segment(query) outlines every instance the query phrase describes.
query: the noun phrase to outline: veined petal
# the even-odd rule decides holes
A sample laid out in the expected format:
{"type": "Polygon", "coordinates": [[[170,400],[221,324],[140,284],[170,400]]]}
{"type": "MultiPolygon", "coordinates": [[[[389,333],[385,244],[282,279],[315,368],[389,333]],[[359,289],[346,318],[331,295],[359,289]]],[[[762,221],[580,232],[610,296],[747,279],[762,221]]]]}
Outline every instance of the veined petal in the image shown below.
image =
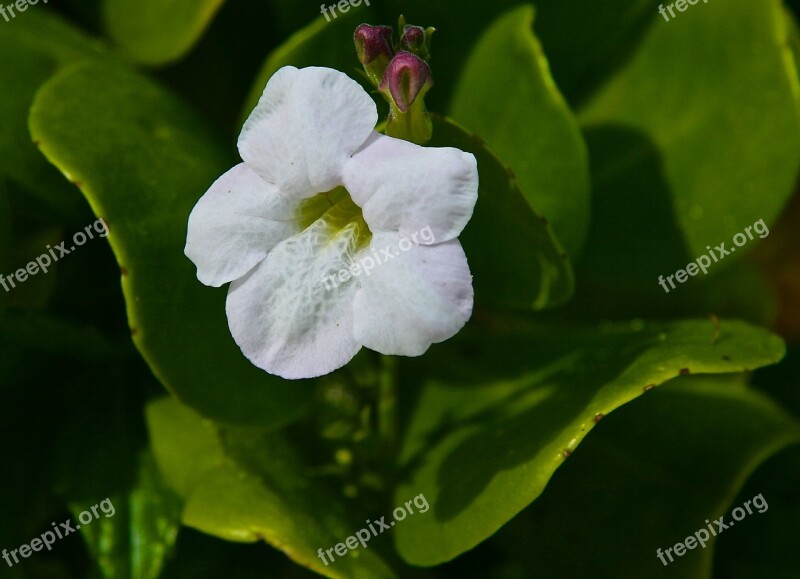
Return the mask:
{"type": "Polygon", "coordinates": [[[354,280],[334,286],[325,282],[325,278],[347,268],[355,251],[357,235],[355,223],[336,231],[321,218],[302,233],[279,244],[254,271],[244,278],[231,284],[227,300],[226,309],[230,331],[244,354],[252,363],[270,373],[289,379],[310,378],[326,374],[346,364],[362,347],[353,337],[353,299],[359,285],[354,280]]]}
{"type": "Polygon", "coordinates": [[[243,276],[265,258],[267,254],[276,244],[299,231],[296,213],[300,200],[280,194],[275,186],[265,181],[244,164],[240,164],[221,176],[200,199],[189,216],[185,253],[197,267],[197,277],[204,284],[217,287],[243,276]]]}
{"type": "Polygon", "coordinates": [[[258,104],[244,125],[238,143],[242,159],[265,179],[274,184],[283,192],[305,198],[332,189],[341,184],[341,171],[344,164],[369,136],[378,119],[377,110],[373,101],[360,85],[342,73],[331,69],[314,67],[305,68],[283,67],[271,77],[258,104]]]}
{"type": "Polygon", "coordinates": [[[373,133],[365,145],[348,162],[344,169],[344,184],[356,204],[362,207],[364,219],[373,233],[380,231],[394,231],[406,236],[429,226],[438,244],[456,238],[472,216],[478,193],[477,163],[473,155],[453,148],[437,148],[423,147],[401,140],[373,133]]]}
{"type": "Polygon", "coordinates": [[[402,236],[392,233],[380,233],[373,236],[369,249],[386,249],[396,257],[379,265],[360,278],[361,288],[355,296],[354,309],[354,337],[366,347],[386,355],[420,356],[433,344],[444,341],[457,333],[471,316],[473,301],[472,279],[464,252],[458,240],[427,246],[414,246],[403,252],[402,236]]]}

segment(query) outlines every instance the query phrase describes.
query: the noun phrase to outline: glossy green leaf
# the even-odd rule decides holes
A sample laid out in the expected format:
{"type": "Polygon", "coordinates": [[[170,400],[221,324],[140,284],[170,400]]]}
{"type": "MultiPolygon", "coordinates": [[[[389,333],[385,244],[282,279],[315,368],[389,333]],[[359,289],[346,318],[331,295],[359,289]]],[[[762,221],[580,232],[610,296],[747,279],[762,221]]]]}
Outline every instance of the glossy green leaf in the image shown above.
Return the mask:
{"type": "Polygon", "coordinates": [[[277,424],[293,419],[303,407],[312,390],[307,383],[287,382],[258,370],[242,355],[229,334],[224,309],[225,291],[205,287],[196,280],[194,266],[183,254],[187,220],[192,207],[216,177],[232,165],[210,133],[186,106],[143,78],[125,70],[98,65],[84,65],[62,71],[40,90],[31,112],[31,130],[48,159],[72,180],[77,181],[96,214],[104,219],[111,230],[107,237],[123,272],[122,284],[134,341],[162,383],[187,404],[209,417],[230,422],[277,424]]]}
{"type": "Polygon", "coordinates": [[[104,55],[101,47],[51,14],[46,8],[37,7],[8,23],[0,20],[0,85],[0,108],[3,112],[3,121],[0,125],[0,177],[5,176],[65,215],[74,217],[83,202],[73,187],[49,165],[31,141],[27,124],[28,112],[37,89],[58,69],[70,63],[85,59],[100,59],[104,55]]]}
{"type": "Polygon", "coordinates": [[[574,283],[571,264],[546,220],[531,207],[520,190],[519,182],[482,140],[444,117],[434,116],[434,134],[429,146],[449,146],[473,153],[477,158],[480,183],[479,196],[473,217],[459,238],[465,249],[473,276],[477,302],[498,306],[542,309],[563,303],[571,296],[574,283]]]}
{"type": "Polygon", "coordinates": [[[491,26],[475,46],[460,80],[451,105],[451,115],[458,122],[485,139],[503,162],[514,170],[520,188],[531,204],[545,214],[570,255],[578,254],[588,229],[590,210],[590,190],[586,148],[576,122],[550,75],[548,63],[532,30],[534,7],[524,6],[508,12],[491,26]],[[504,86],[502,106],[498,106],[497,86],[504,86]]]}
{"type": "MultiPolygon", "coordinates": [[[[800,116],[797,105],[799,81],[788,44],[787,18],[779,0],[733,0],[723,3],[697,4],[667,23],[653,10],[654,23],[629,63],[580,111],[579,120],[596,134],[590,156],[605,156],[604,172],[597,179],[617,179],[638,190],[639,204],[649,208],[647,220],[619,199],[603,226],[607,229],[617,228],[617,237],[626,236],[629,244],[661,245],[676,261],[685,262],[707,252],[706,247],[724,242],[731,248],[733,236],[762,218],[770,226],[790,196],[800,163],[800,116]],[[647,230],[635,223],[656,226],[647,230]],[[675,222],[675,231],[664,232],[675,222]]],[[[746,247],[717,266],[717,272],[745,253],[746,247]]]]}
{"type": "Polygon", "coordinates": [[[200,38],[225,0],[105,0],[103,7],[105,25],[111,38],[126,52],[137,61],[149,65],[161,65],[178,59],[188,52],[200,38]]]}
{"type": "MultiPolygon", "coordinates": [[[[770,527],[772,522],[792,514],[779,511],[789,505],[778,500],[781,486],[786,497],[790,486],[755,475],[760,484],[741,487],[759,465],[782,449],[800,447],[800,425],[768,399],[727,379],[678,381],[626,407],[604,421],[555,476],[539,500],[492,539],[505,551],[513,553],[518,560],[510,564],[504,577],[642,577],[686,579],[721,577],[713,562],[734,562],[736,558],[714,556],[729,543],[737,544],[745,561],[757,545],[742,538],[756,538],[751,532],[770,527]],[[708,538],[705,549],[697,541],[679,557],[673,547],[704,528],[708,538]],[[718,533],[720,527],[712,522],[720,518],[727,528],[712,537],[706,522],[718,533]],[[736,522],[731,511],[741,507],[745,516],[736,522]],[[750,515],[742,504],[750,500],[750,515]],[[759,499],[751,500],[760,493],[768,508],[759,499]],[[664,562],[658,558],[660,548],[664,562]]],[[[754,568],[738,568],[737,578],[768,577],[777,579],[797,576],[796,540],[789,551],[784,550],[784,571],[794,567],[794,573],[780,574],[781,562],[775,559],[776,550],[759,558],[754,568]]],[[[800,526],[797,518],[778,529],[786,538],[772,537],[788,547],[800,526]]],[[[783,469],[783,479],[791,480],[794,471],[783,469]]],[[[793,463],[781,461],[783,467],[793,463]]]]}
{"type": "Polygon", "coordinates": [[[489,537],[542,493],[550,478],[601,418],[650,389],[682,374],[739,372],[778,361],[785,351],[781,339],[742,322],[724,320],[717,337],[710,321],[687,321],[665,324],[636,322],[622,325],[603,324],[599,328],[576,331],[564,326],[506,330],[475,329],[466,345],[448,344],[438,352],[447,359],[423,361],[432,375],[421,395],[410,424],[401,459],[411,475],[395,490],[395,498],[423,492],[430,502],[432,516],[414,518],[396,529],[396,545],[402,557],[411,564],[430,566],[450,560],[489,537]]]}
{"type": "Polygon", "coordinates": [[[156,460],[167,481],[184,499],[183,521],[186,525],[229,541],[246,542],[264,541],[283,551],[294,561],[327,577],[347,579],[389,578],[395,576],[377,553],[374,544],[325,565],[318,556],[318,549],[326,550],[343,541],[363,526],[363,521],[354,517],[350,521],[339,501],[326,493],[321,485],[309,482],[305,470],[292,449],[278,435],[247,429],[218,429],[173,400],[161,400],[149,405],[147,412],[151,439],[156,460]]]}

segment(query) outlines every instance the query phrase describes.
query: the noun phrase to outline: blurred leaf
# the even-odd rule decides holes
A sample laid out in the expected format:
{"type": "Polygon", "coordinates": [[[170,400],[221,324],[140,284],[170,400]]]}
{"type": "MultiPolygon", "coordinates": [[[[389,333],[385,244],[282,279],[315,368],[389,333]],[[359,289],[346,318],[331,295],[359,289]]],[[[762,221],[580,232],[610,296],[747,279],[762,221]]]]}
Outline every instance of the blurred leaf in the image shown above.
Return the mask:
{"type": "MultiPolygon", "coordinates": [[[[768,399],[733,383],[729,378],[707,380],[678,380],[662,390],[625,408],[600,424],[597,430],[554,477],[540,499],[492,540],[518,558],[500,578],[532,577],[596,577],[600,579],[627,577],[666,577],[678,579],[709,579],[721,576],[712,571],[712,561],[733,561],[713,551],[729,542],[740,546],[740,555],[751,555],[756,545],[740,541],[791,513],[778,513],[778,485],[753,484],[740,493],[744,481],[770,456],[800,441],[799,425],[768,399]],[[704,528],[722,515],[728,528],[716,538],[710,536],[705,550],[699,545],[670,561],[664,551],[704,528]],[[741,522],[734,521],[731,511],[761,493],[769,508],[761,514],[756,506],[741,522]],[[659,560],[656,549],[661,549],[667,566],[659,560]]],[[[776,553],[765,553],[750,570],[740,568],[737,577],[783,579],[797,578],[796,536],[797,518],[781,529],[786,538],[772,537],[789,548],[782,561],[773,559],[776,553]],[[795,568],[793,574],[772,573],[782,565],[795,568]]],[[[799,471],[789,469],[787,481],[792,480],[795,498],[799,471]]]]}
{"type": "Polygon", "coordinates": [[[539,0],[535,3],[537,11],[536,31],[548,57],[556,83],[571,104],[575,106],[584,101],[621,67],[625,65],[637,48],[650,27],[660,24],[653,16],[657,8],[652,0],[607,0],[601,5],[588,6],[584,0],[539,0]]]}
{"type": "Polygon", "coordinates": [[[0,125],[0,177],[6,176],[68,217],[75,217],[82,203],[79,194],[45,160],[31,141],[27,124],[28,112],[37,89],[56,71],[67,64],[85,59],[101,59],[104,54],[100,44],[82,35],[45,9],[31,11],[9,23],[3,22],[0,28],[0,78],[0,108],[3,112],[3,121],[0,125]]]}
{"type": "Polygon", "coordinates": [[[746,519],[748,523],[737,528],[737,532],[721,535],[715,558],[715,579],[749,579],[755,577],[768,577],[772,579],[793,579],[800,576],[800,560],[797,556],[797,538],[800,533],[800,497],[796,491],[800,486],[800,446],[795,445],[773,456],[751,476],[732,505],[740,505],[758,494],[762,494],[768,506],[767,511],[746,519]]]}
{"type": "Polygon", "coordinates": [[[456,90],[451,109],[452,118],[486,140],[497,154],[516,174],[520,188],[530,203],[545,214],[570,255],[578,255],[588,229],[590,210],[590,191],[586,148],[576,122],[550,75],[548,63],[537,40],[532,33],[534,10],[532,6],[524,6],[507,13],[492,25],[473,50],[456,90]],[[498,106],[497,87],[504,87],[502,106],[498,106]]]}
{"type": "MultiPolygon", "coordinates": [[[[665,216],[673,214],[672,203],[657,148],[639,133],[625,129],[604,127],[587,131],[593,183],[592,218],[589,237],[583,254],[576,264],[576,278],[580,281],[575,297],[567,310],[558,312],[575,320],[592,319],[629,319],[633,317],[665,319],[714,314],[747,319],[761,324],[770,323],[774,317],[775,298],[760,276],[747,261],[726,259],[731,265],[726,268],[714,262],[707,252],[702,253],[710,264],[705,275],[699,270],[683,284],[677,283],[671,288],[666,278],[697,259],[697,255],[690,256],[677,224],[665,216]],[[669,295],[658,281],[662,276],[669,295]]],[[[763,241],[755,234],[749,245],[756,247],[763,241]]],[[[726,247],[733,245],[728,237],[726,247]]]]}
{"type": "Polygon", "coordinates": [[[598,329],[574,330],[561,326],[509,331],[475,330],[470,344],[461,351],[437,350],[442,359],[424,361],[433,377],[425,386],[409,427],[401,459],[410,474],[395,491],[395,499],[423,492],[432,506],[429,516],[411,518],[395,530],[398,552],[410,564],[432,566],[449,560],[485,540],[541,494],[550,479],[599,419],[652,388],[682,374],[739,372],[778,361],[785,351],[781,340],[765,331],[737,321],[723,321],[717,342],[712,343],[714,328],[710,322],[684,321],[667,324],[635,322],[623,325],[602,324],[598,329]]]}
{"type": "Polygon", "coordinates": [[[75,22],[85,29],[89,30],[93,34],[100,34],[102,26],[102,7],[104,0],[61,0],[59,4],[60,11],[63,11],[71,21],[75,22]]]}
{"type": "Polygon", "coordinates": [[[105,0],[103,7],[105,24],[110,36],[126,52],[137,61],[147,65],[162,65],[178,59],[190,50],[199,39],[226,0],[105,0]]]}
{"type": "Polygon", "coordinates": [[[800,342],[796,342],[790,343],[785,357],[779,365],[762,369],[756,373],[752,383],[757,387],[777,401],[800,420],[800,389],[797,384],[800,373],[800,342]]]}
{"type": "MultiPolygon", "coordinates": [[[[60,494],[54,491],[54,480],[65,475],[63,447],[70,447],[73,460],[67,462],[72,469],[74,488],[87,489],[100,480],[97,473],[112,465],[115,475],[124,476],[124,469],[116,468],[119,463],[109,460],[92,463],[90,459],[98,456],[94,445],[82,443],[97,441],[92,436],[93,431],[126,415],[111,411],[120,400],[117,389],[108,389],[109,384],[119,385],[121,380],[109,380],[108,366],[123,375],[129,369],[120,363],[120,357],[109,353],[108,345],[89,329],[60,321],[41,320],[28,328],[22,323],[13,322],[7,327],[22,326],[28,335],[18,341],[13,334],[0,337],[1,367],[10,371],[10,378],[0,386],[3,402],[0,406],[0,439],[4,441],[2,491],[0,495],[0,545],[10,548],[28,542],[50,528],[52,521],[66,518],[65,502],[60,494]],[[70,339],[99,346],[107,361],[101,366],[91,354],[77,360],[74,356],[82,345],[68,343],[70,339]],[[9,359],[7,342],[10,338],[17,360],[9,359]],[[37,328],[41,332],[38,340],[29,339],[37,328]],[[54,336],[50,331],[60,330],[67,334],[54,336]],[[82,436],[64,436],[65,432],[78,433],[82,436]]],[[[48,565],[42,565],[44,571],[33,571],[38,565],[31,560],[26,562],[24,576],[37,577],[60,576],[48,565]]],[[[54,555],[63,556],[80,546],[80,539],[69,538],[54,549],[54,555]]],[[[124,458],[128,449],[118,446],[115,450],[124,458]]],[[[105,459],[118,456],[112,452],[101,457],[105,459]]]]}
{"type": "Polygon", "coordinates": [[[14,344],[18,347],[37,351],[41,354],[64,354],[76,360],[88,362],[99,362],[113,357],[117,352],[110,342],[98,332],[96,328],[45,314],[17,311],[8,311],[0,328],[0,344],[14,344]]]}
{"type": "Polygon", "coordinates": [[[187,220],[194,203],[229,164],[214,138],[184,105],[143,78],[131,72],[100,65],[84,65],[62,71],[42,88],[31,111],[31,129],[49,160],[76,181],[96,212],[110,227],[108,239],[124,274],[122,284],[135,343],[160,381],[186,403],[205,415],[222,421],[267,424],[285,423],[298,415],[312,391],[306,383],[288,383],[258,370],[247,361],[231,338],[225,318],[224,290],[206,288],[196,280],[194,267],[183,253],[187,220]]]}
{"type": "Polygon", "coordinates": [[[479,196],[474,215],[459,238],[464,247],[473,274],[477,301],[502,306],[542,309],[564,303],[572,294],[574,281],[570,262],[545,219],[535,211],[525,199],[515,178],[481,140],[446,118],[435,116],[432,146],[449,146],[473,153],[477,157],[480,183],[479,196]]]}
{"type": "Polygon", "coordinates": [[[58,432],[62,409],[72,402],[63,388],[44,395],[41,384],[50,384],[49,379],[56,379],[51,369],[57,367],[59,372],[74,370],[71,366],[63,364],[64,358],[51,355],[46,357],[47,364],[41,364],[42,356],[37,352],[31,355],[13,346],[10,355],[4,343],[2,349],[0,394],[3,402],[0,406],[0,440],[4,440],[2,490],[0,497],[0,548],[13,548],[41,534],[43,525],[49,526],[49,519],[54,509],[50,482],[53,472],[53,441],[58,432]]]}
{"type": "Polygon", "coordinates": [[[395,577],[377,554],[373,544],[326,565],[318,558],[317,549],[327,550],[355,533],[364,524],[358,519],[348,520],[340,503],[325,493],[320,485],[310,483],[303,467],[290,447],[277,434],[246,430],[217,429],[175,401],[164,399],[149,405],[147,415],[154,455],[167,481],[184,499],[183,521],[186,525],[229,541],[248,542],[265,541],[284,552],[294,561],[327,577],[349,579],[395,577]]]}
{"type": "MultiPolygon", "coordinates": [[[[0,272],[7,272],[11,271],[12,266],[10,258],[11,254],[12,227],[10,211],[5,181],[0,176],[0,272]]],[[[3,320],[8,292],[5,289],[0,295],[0,328],[2,328],[3,320]]]]}
{"type": "MultiPolygon", "coordinates": [[[[321,15],[321,8],[317,9],[313,4],[309,6],[308,3],[288,3],[281,0],[267,0],[271,21],[275,24],[276,28],[283,31],[296,31],[306,26],[314,18],[315,20],[320,18],[325,19],[321,15]]],[[[322,3],[327,6],[328,2],[322,3]]]]}
{"type": "Polygon", "coordinates": [[[789,339],[794,340],[800,339],[800,254],[797,249],[800,245],[800,188],[776,225],[772,229],[770,234],[758,248],[754,256],[758,265],[779,297],[779,314],[777,320],[777,331],[789,339]]]}
{"type": "MultiPolygon", "coordinates": [[[[626,238],[631,253],[638,253],[643,261],[647,252],[637,248],[659,244],[673,259],[662,264],[669,271],[676,261],[683,264],[708,251],[705,247],[725,242],[730,249],[732,237],[761,218],[771,224],[789,198],[800,163],[800,112],[797,105],[797,75],[788,46],[786,16],[778,0],[732,0],[728,2],[698,5],[676,22],[665,22],[654,10],[652,18],[663,20],[654,25],[629,63],[580,111],[580,123],[597,134],[589,156],[605,155],[602,174],[595,178],[613,194],[616,183],[638,191],[638,206],[630,206],[616,197],[615,212],[603,224],[603,232],[614,230],[616,239],[626,238]],[[678,228],[664,234],[673,221],[678,228]],[[638,210],[648,207],[647,220],[638,210]]],[[[746,252],[740,251],[714,267],[715,274],[746,252]]],[[[615,269],[625,270],[627,263],[614,263],[615,269]]],[[[596,268],[610,263],[608,257],[596,268]]]]}
{"type": "Polygon", "coordinates": [[[100,516],[87,525],[83,523],[80,530],[105,579],[158,579],[167,557],[174,546],[180,524],[180,502],[177,496],[166,487],[149,452],[140,453],[138,475],[134,486],[128,493],[99,497],[94,501],[72,503],[73,520],[77,520],[82,511],[92,513],[91,508],[95,507],[100,516]],[[102,504],[108,498],[108,503],[102,504]]]}
{"type": "MultiPolygon", "coordinates": [[[[800,74],[800,24],[796,18],[800,18],[800,0],[790,0],[788,3],[789,8],[786,9],[785,20],[788,31],[788,47],[793,58],[793,64],[799,76],[800,74]]],[[[800,98],[798,98],[798,108],[800,108],[800,98]]]]}
{"type": "MultiPolygon", "coordinates": [[[[13,242],[9,243],[11,250],[11,262],[5,271],[10,272],[23,268],[40,256],[47,253],[48,246],[55,247],[62,241],[64,230],[62,226],[52,224],[36,226],[26,222],[14,209],[16,200],[29,209],[32,204],[24,192],[22,197],[12,198],[12,210],[15,225],[13,242]]],[[[63,264],[56,262],[50,265],[45,276],[40,268],[38,275],[28,277],[24,283],[15,282],[15,288],[9,282],[8,306],[29,311],[40,311],[45,309],[52,298],[59,280],[63,264]]]]}
{"type": "Polygon", "coordinates": [[[227,542],[184,526],[180,531],[175,552],[163,572],[164,579],[218,579],[223,578],[246,579],[264,579],[267,572],[270,579],[319,579],[319,575],[297,565],[280,551],[265,547],[261,544],[248,544],[227,542]]]}
{"type": "Polygon", "coordinates": [[[73,376],[75,389],[83,395],[82,402],[69,409],[68,420],[64,419],[57,445],[56,477],[53,490],[69,505],[73,520],[80,523],[80,530],[100,577],[111,579],[156,579],[175,540],[180,522],[180,501],[161,479],[152,457],[145,448],[146,436],[142,412],[142,383],[137,371],[138,358],[106,355],[106,363],[91,366],[91,381],[85,381],[86,375],[73,376]],[[82,522],[79,516],[83,511],[93,520],[82,522]]]}

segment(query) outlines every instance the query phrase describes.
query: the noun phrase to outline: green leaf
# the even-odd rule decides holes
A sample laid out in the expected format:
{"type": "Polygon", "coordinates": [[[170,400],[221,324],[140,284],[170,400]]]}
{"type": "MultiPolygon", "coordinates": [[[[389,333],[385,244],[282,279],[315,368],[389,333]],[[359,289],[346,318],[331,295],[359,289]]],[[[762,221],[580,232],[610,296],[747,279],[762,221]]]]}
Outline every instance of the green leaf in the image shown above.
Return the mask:
{"type": "MultiPolygon", "coordinates": [[[[798,80],[788,44],[787,21],[780,0],[733,0],[723,3],[699,4],[667,23],[653,10],[654,24],[626,66],[578,114],[582,125],[596,134],[589,156],[606,158],[598,189],[606,186],[612,195],[615,183],[627,183],[628,189],[638,189],[638,207],[630,207],[616,196],[615,211],[605,215],[604,230],[617,229],[617,237],[627,236],[629,244],[660,246],[681,263],[707,252],[707,246],[725,242],[730,249],[733,236],[761,218],[771,225],[790,196],[800,161],[800,114],[797,106],[798,80]],[[638,211],[647,204],[649,219],[643,221],[638,211]],[[678,230],[664,232],[673,221],[678,230]],[[664,224],[645,230],[641,225],[664,224]]],[[[744,251],[740,251],[717,266],[715,272],[733,263],[744,251]]],[[[600,235],[587,244],[606,240],[600,235]]]]}
{"type": "Polygon", "coordinates": [[[63,214],[75,218],[82,202],[74,188],[48,164],[31,141],[27,124],[28,112],[37,89],[55,72],[67,64],[86,59],[100,59],[105,55],[100,45],[84,36],[44,9],[36,7],[10,23],[0,22],[0,61],[4,63],[0,68],[0,86],[5,87],[0,93],[0,108],[3,112],[3,121],[0,125],[0,173],[63,214]]]}
{"type": "Polygon", "coordinates": [[[230,164],[213,136],[187,107],[142,77],[122,69],[91,64],[63,70],[40,90],[31,112],[30,127],[47,158],[66,175],[78,182],[96,214],[104,219],[110,228],[108,239],[123,273],[122,286],[135,343],[158,378],[180,399],[203,414],[222,421],[264,424],[284,423],[298,415],[312,391],[307,383],[290,383],[264,373],[250,364],[234,343],[228,331],[224,308],[225,291],[203,287],[196,279],[194,268],[183,252],[188,216],[197,199],[230,164]]]}
{"type": "Polygon", "coordinates": [[[545,219],[531,207],[520,190],[517,179],[497,158],[481,139],[471,134],[447,118],[434,115],[434,134],[430,146],[449,146],[473,153],[477,157],[480,183],[479,196],[474,215],[459,238],[465,250],[474,278],[476,301],[498,306],[542,309],[564,303],[572,294],[574,281],[570,262],[545,219]]]}
{"type": "Polygon", "coordinates": [[[502,551],[513,553],[525,577],[666,577],[686,579],[710,579],[714,577],[753,577],[788,578],[797,576],[796,540],[797,518],[781,528],[773,528],[784,536],[785,567],[794,567],[795,573],[781,574],[773,551],[760,557],[750,573],[719,574],[713,563],[728,567],[737,560],[723,555],[727,541],[740,546],[740,554],[751,555],[756,544],[740,540],[753,537],[752,533],[791,513],[781,512],[780,493],[796,497],[796,471],[787,460],[778,462],[784,484],[774,484],[755,473],[760,485],[749,484],[740,492],[744,483],[765,460],[788,447],[799,449],[800,431],[798,423],[765,397],[732,382],[730,378],[678,381],[606,419],[553,478],[542,498],[493,538],[502,551]],[[680,556],[663,552],[703,528],[709,537],[705,548],[697,545],[680,556]],[[731,511],[742,506],[749,500],[752,513],[735,522],[731,511]],[[722,517],[727,529],[712,537],[706,522],[717,532],[719,528],[713,521],[722,517]],[[751,500],[760,494],[769,508],[758,508],[751,500]],[[661,549],[666,565],[659,560],[656,550],[661,549]],[[788,483],[794,477],[793,491],[788,483]]]}
{"type": "Polygon", "coordinates": [[[395,490],[395,499],[422,492],[430,500],[432,516],[413,518],[396,529],[396,545],[402,557],[411,564],[428,566],[442,563],[474,547],[495,532],[541,494],[553,474],[601,418],[650,389],[682,374],[739,372],[778,361],[784,353],[783,341],[763,330],[738,321],[723,321],[717,340],[711,321],[687,321],[665,324],[636,322],[624,325],[604,324],[595,329],[572,330],[562,326],[498,330],[498,322],[487,328],[475,329],[464,347],[454,343],[443,344],[438,353],[446,359],[420,361],[432,375],[418,400],[400,459],[410,474],[395,490]]]}
{"type": "Polygon", "coordinates": [[[523,6],[507,13],[492,25],[475,46],[459,81],[451,107],[452,118],[486,140],[497,154],[516,174],[520,188],[530,203],[545,214],[570,255],[578,255],[588,229],[590,212],[590,194],[587,152],[577,123],[550,75],[548,63],[537,40],[532,33],[534,10],[532,6],[523,6]],[[497,87],[503,87],[503,105],[498,108],[497,87]]]}
{"type": "Polygon", "coordinates": [[[327,577],[357,579],[395,577],[392,572],[381,559],[372,544],[326,565],[318,558],[318,549],[326,550],[343,541],[365,524],[359,519],[349,520],[340,502],[323,491],[321,485],[309,482],[307,474],[293,451],[278,435],[249,429],[218,429],[173,400],[160,400],[149,405],[147,414],[154,455],[167,481],[184,499],[183,521],[186,525],[226,540],[251,543],[263,540],[286,553],[292,560],[327,577]]]}
{"type": "Polygon", "coordinates": [[[136,61],[148,65],[161,65],[177,60],[186,54],[200,38],[226,0],[105,0],[103,10],[105,25],[111,38],[136,61]]]}
{"type": "Polygon", "coordinates": [[[158,579],[167,557],[174,547],[180,524],[180,500],[164,483],[151,455],[147,451],[140,454],[138,474],[135,485],[126,495],[118,494],[107,497],[100,497],[94,502],[77,502],[70,505],[74,520],[78,520],[81,512],[92,512],[94,506],[100,515],[87,525],[82,525],[80,530],[103,576],[107,579],[158,579]]]}
{"type": "MultiPolygon", "coordinates": [[[[594,319],[629,319],[636,316],[654,319],[671,319],[713,314],[769,324],[774,314],[775,299],[759,273],[746,260],[732,261],[730,255],[716,264],[706,251],[698,255],[689,255],[678,226],[672,218],[672,204],[657,149],[634,131],[616,128],[589,129],[586,134],[590,150],[593,184],[593,219],[584,253],[576,264],[576,277],[580,282],[574,299],[562,314],[575,320],[594,319]],[[699,269],[682,284],[675,282],[675,273],[704,255],[710,264],[705,275],[699,269]],[[667,279],[671,274],[676,288],[671,288],[667,279]],[[642,214],[654,217],[642,220],[642,214]],[[660,278],[669,291],[665,293],[660,278]]],[[[755,234],[748,245],[755,248],[762,240],[755,234]]],[[[728,238],[726,248],[733,246],[728,238]]]]}
{"type": "Polygon", "coordinates": [[[628,61],[651,26],[660,24],[652,17],[657,9],[652,0],[607,0],[601,5],[588,6],[584,0],[540,0],[535,3],[537,11],[536,32],[547,53],[556,83],[573,107],[584,101],[628,61]]]}

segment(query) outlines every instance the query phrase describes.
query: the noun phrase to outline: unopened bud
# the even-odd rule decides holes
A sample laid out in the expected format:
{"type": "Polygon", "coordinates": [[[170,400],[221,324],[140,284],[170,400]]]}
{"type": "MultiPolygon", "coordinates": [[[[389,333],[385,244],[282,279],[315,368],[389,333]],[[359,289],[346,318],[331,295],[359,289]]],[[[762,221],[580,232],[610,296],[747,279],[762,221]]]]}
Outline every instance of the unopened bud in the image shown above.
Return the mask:
{"type": "Polygon", "coordinates": [[[428,27],[427,31],[421,27],[410,25],[405,25],[400,41],[400,48],[421,58],[427,60],[430,56],[429,46],[431,34],[436,30],[428,27]]]}
{"type": "Polygon", "coordinates": [[[386,67],[394,55],[392,44],[392,28],[385,26],[373,26],[366,24],[361,24],[356,29],[354,35],[354,41],[359,60],[362,64],[368,77],[375,87],[381,83],[386,67]]]}
{"type": "Polygon", "coordinates": [[[379,90],[390,103],[390,112],[384,134],[419,144],[425,144],[432,137],[432,122],[425,105],[425,95],[433,84],[432,73],[427,63],[419,57],[408,52],[399,51],[386,68],[379,90]]]}
{"type": "Polygon", "coordinates": [[[402,51],[397,53],[386,69],[379,90],[391,100],[401,112],[406,113],[418,98],[423,98],[433,84],[432,73],[427,63],[419,57],[408,52],[402,51]]]}

